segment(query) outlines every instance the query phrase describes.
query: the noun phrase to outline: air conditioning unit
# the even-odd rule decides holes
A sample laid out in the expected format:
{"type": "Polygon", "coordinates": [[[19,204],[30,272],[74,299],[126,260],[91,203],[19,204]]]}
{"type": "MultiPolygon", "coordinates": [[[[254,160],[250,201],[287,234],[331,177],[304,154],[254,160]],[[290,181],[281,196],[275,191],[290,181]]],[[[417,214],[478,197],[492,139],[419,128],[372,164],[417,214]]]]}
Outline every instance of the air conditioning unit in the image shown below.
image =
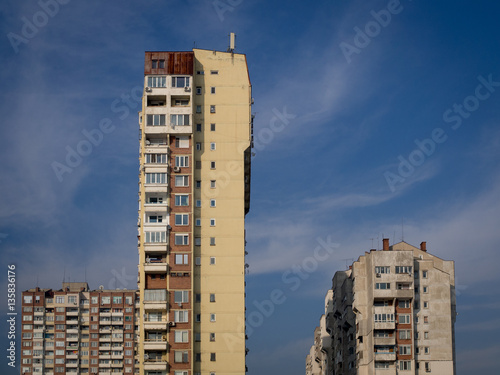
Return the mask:
{"type": "Polygon", "coordinates": [[[146,87],[145,90],[147,92],[152,92],[152,88],[150,87],[146,87]]]}
{"type": "Polygon", "coordinates": [[[181,171],[180,167],[176,166],[173,168],[173,171],[177,173],[181,171]]]}
{"type": "Polygon", "coordinates": [[[376,275],[377,278],[380,278],[381,276],[380,272],[379,274],[378,272],[376,275]]]}
{"type": "Polygon", "coordinates": [[[185,92],[190,92],[191,90],[191,88],[190,87],[186,87],[184,88],[185,92]]]}
{"type": "Polygon", "coordinates": [[[168,321],[168,326],[173,327],[177,326],[176,325],[176,322],[170,321],[169,323],[168,321]]]}

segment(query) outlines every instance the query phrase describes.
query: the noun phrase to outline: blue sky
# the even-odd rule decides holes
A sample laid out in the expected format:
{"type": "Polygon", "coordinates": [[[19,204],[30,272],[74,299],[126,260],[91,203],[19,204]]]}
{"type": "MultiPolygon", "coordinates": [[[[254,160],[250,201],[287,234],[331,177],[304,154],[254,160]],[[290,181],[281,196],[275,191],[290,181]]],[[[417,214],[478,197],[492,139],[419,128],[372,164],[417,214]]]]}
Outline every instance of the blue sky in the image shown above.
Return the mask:
{"type": "MultiPolygon", "coordinates": [[[[136,240],[138,149],[138,104],[133,92],[142,85],[145,50],[227,49],[229,31],[237,33],[237,52],[247,53],[254,98],[256,148],[252,166],[251,213],[247,216],[248,264],[247,312],[255,317],[248,343],[249,374],[303,374],[305,358],[323,309],[323,298],[334,274],[371,247],[380,247],[382,236],[399,243],[404,225],[404,240],[414,245],[427,240],[429,252],[456,262],[458,316],[456,331],[458,374],[496,373],[500,362],[499,277],[500,210],[500,41],[500,3],[493,1],[320,1],[316,2],[240,0],[200,1],[63,1],[44,12],[38,2],[6,0],[0,6],[1,117],[0,140],[0,249],[1,265],[16,264],[18,291],[35,286],[59,288],[62,279],[88,280],[91,286],[136,288],[137,256],[136,240]],[[58,178],[53,168],[85,139],[84,131],[94,132],[104,120],[109,132],[58,178]],[[262,320],[257,306],[270,298],[274,289],[282,292],[282,298],[262,320]],[[315,263],[314,252],[322,243],[332,251],[327,260],[315,263]],[[297,266],[311,270],[298,277],[297,266]],[[23,26],[34,21],[36,27],[23,26]]],[[[5,318],[0,321],[1,332],[6,332],[5,318]]],[[[0,312],[5,317],[6,303],[1,303],[0,312]]],[[[10,373],[3,361],[1,373],[10,373]]],[[[6,333],[0,339],[6,346],[6,333]]]]}

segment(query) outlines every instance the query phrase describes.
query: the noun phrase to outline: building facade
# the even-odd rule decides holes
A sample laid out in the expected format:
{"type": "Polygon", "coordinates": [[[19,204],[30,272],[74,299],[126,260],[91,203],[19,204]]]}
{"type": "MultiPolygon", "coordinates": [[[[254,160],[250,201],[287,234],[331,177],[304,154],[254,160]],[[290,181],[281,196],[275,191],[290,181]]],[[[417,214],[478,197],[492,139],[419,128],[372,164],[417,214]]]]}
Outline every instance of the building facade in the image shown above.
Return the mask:
{"type": "Polygon", "coordinates": [[[250,154],[252,138],[251,87],[245,54],[195,49],[189,52],[145,52],[143,108],[139,114],[140,136],[139,208],[138,227],[139,281],[141,320],[138,347],[140,373],[145,375],[233,374],[245,374],[245,237],[244,220],[249,208],[250,186],[250,154]],[[154,341],[156,337],[163,337],[166,343],[160,348],[154,341]]]}
{"type": "Polygon", "coordinates": [[[347,271],[336,272],[332,282],[332,289],[328,292],[325,304],[325,313],[315,334],[315,342],[306,360],[306,374],[323,374],[326,366],[328,374],[360,374],[364,375],[381,374],[426,374],[455,375],[455,335],[456,305],[453,261],[445,261],[427,252],[425,242],[418,248],[402,242],[389,246],[389,239],[383,239],[383,251],[372,250],[359,258],[347,271]],[[317,362],[316,372],[310,370],[313,361],[317,362]]]}
{"type": "Polygon", "coordinates": [[[138,331],[138,292],[133,290],[89,290],[87,283],[63,283],[63,288],[58,290],[34,288],[22,293],[21,369],[21,374],[41,374],[45,375],[64,374],[95,374],[110,375],[114,373],[132,374],[138,371],[136,364],[136,349],[135,338],[138,331]]]}

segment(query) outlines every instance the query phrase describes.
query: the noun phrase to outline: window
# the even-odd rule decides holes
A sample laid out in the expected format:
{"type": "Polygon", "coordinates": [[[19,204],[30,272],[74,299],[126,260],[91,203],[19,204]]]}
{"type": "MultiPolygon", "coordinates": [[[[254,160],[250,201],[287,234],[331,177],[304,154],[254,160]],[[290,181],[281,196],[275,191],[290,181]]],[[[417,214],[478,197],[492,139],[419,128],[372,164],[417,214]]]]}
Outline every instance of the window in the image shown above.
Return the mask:
{"type": "Polygon", "coordinates": [[[197,342],[200,342],[201,340],[201,335],[200,333],[196,333],[194,334],[195,338],[194,340],[197,342]]]}
{"type": "Polygon", "coordinates": [[[202,87],[198,86],[196,88],[196,95],[201,95],[202,93],[202,87]]]}
{"type": "Polygon", "coordinates": [[[215,246],[216,242],[215,237],[210,237],[210,244],[211,246],[215,246]]]}
{"type": "Polygon", "coordinates": [[[216,361],[216,353],[210,353],[210,361],[216,361]]]}
{"type": "Polygon", "coordinates": [[[145,154],[145,163],[151,163],[166,164],[167,162],[166,154],[156,154],[149,153],[145,154]]]}
{"type": "Polygon", "coordinates": [[[175,245],[188,245],[189,243],[189,235],[187,234],[176,234],[175,237],[175,245]]]}
{"type": "Polygon", "coordinates": [[[216,263],[216,258],[214,257],[210,257],[210,265],[215,265],[216,263]]]}
{"type": "Polygon", "coordinates": [[[216,163],[215,161],[211,161],[210,164],[210,168],[212,169],[216,169],[216,163]]]}
{"type": "Polygon", "coordinates": [[[215,333],[210,333],[210,337],[209,335],[210,339],[210,341],[213,342],[215,341],[215,333]]]}
{"type": "Polygon", "coordinates": [[[195,296],[195,302],[199,303],[200,301],[201,303],[201,294],[197,293],[195,296]]]}
{"type": "Polygon", "coordinates": [[[188,331],[175,331],[174,336],[174,341],[177,343],[187,343],[188,341],[188,331]]]}
{"type": "Polygon", "coordinates": [[[202,109],[201,105],[197,105],[196,108],[196,113],[202,113],[202,109]]]}
{"type": "Polygon", "coordinates": [[[204,75],[204,71],[202,70],[200,70],[195,73],[198,75],[204,75]]]}
{"type": "Polygon", "coordinates": [[[202,144],[199,142],[197,142],[196,145],[196,151],[201,151],[202,148],[202,144]]]}
{"type": "Polygon", "coordinates": [[[61,304],[61,303],[65,303],[65,297],[63,296],[56,296],[56,303],[61,304]]]}
{"type": "Polygon", "coordinates": [[[116,304],[121,304],[122,302],[122,297],[120,296],[113,296],[113,303],[116,304]]]}
{"type": "Polygon", "coordinates": [[[189,224],[189,215],[187,214],[175,214],[175,225],[180,226],[184,226],[189,224]]]}
{"type": "Polygon", "coordinates": [[[184,114],[171,114],[170,118],[170,122],[172,126],[179,126],[190,125],[189,116],[190,115],[184,114]]]}
{"type": "Polygon", "coordinates": [[[210,126],[210,131],[215,131],[216,129],[216,125],[215,123],[211,123],[210,126]]]}
{"type": "Polygon", "coordinates": [[[211,94],[215,94],[216,92],[216,91],[215,87],[211,87],[210,90],[211,94]]]}
{"type": "Polygon", "coordinates": [[[146,289],[144,292],[144,301],[166,301],[167,299],[167,291],[164,289],[146,289]]]}
{"type": "Polygon", "coordinates": [[[32,303],[32,296],[23,296],[23,303],[32,303]]]}
{"type": "Polygon", "coordinates": [[[218,70],[212,70],[210,71],[211,75],[218,75],[218,70]]]}
{"type": "Polygon", "coordinates": [[[175,197],[175,205],[178,206],[188,206],[189,204],[189,196],[187,195],[182,195],[176,194],[175,197]]]}
{"type": "Polygon", "coordinates": [[[147,116],[147,120],[146,125],[149,126],[164,126],[165,124],[165,115],[163,114],[148,114],[147,116]]]}
{"type": "Polygon", "coordinates": [[[411,361],[399,361],[399,369],[404,371],[408,371],[411,370],[411,361]]]}
{"type": "Polygon", "coordinates": [[[210,322],[215,322],[216,320],[216,315],[217,314],[213,313],[211,314],[210,315],[210,322]]]}
{"type": "Polygon", "coordinates": [[[400,324],[410,324],[411,322],[411,316],[408,314],[401,314],[398,316],[398,320],[400,324]]]}
{"type": "Polygon", "coordinates": [[[389,362],[375,362],[375,369],[389,369],[390,367],[390,366],[389,362]]]}
{"type": "Polygon", "coordinates": [[[200,124],[196,124],[196,130],[197,132],[201,132],[202,130],[202,125],[200,124]]]}
{"type": "Polygon", "coordinates": [[[198,208],[201,207],[201,200],[199,199],[198,198],[195,202],[195,206],[198,208]]]}
{"type": "Polygon", "coordinates": [[[146,173],[146,184],[165,184],[166,182],[166,173],[146,173]]]}
{"type": "Polygon", "coordinates": [[[216,207],[216,201],[215,199],[211,199],[210,202],[210,207],[216,207]]]}
{"type": "Polygon", "coordinates": [[[430,362],[425,362],[425,371],[427,372],[431,372],[430,366],[430,362]]]}
{"type": "Polygon", "coordinates": [[[154,59],[156,60],[152,60],[152,69],[164,69],[165,67],[165,60],[158,60],[154,59]]]}
{"type": "Polygon", "coordinates": [[[410,301],[408,300],[399,300],[398,303],[399,308],[410,308],[410,301]]]}
{"type": "Polygon", "coordinates": [[[195,260],[195,265],[200,266],[201,264],[201,257],[196,257],[195,260]]]}
{"type": "Polygon", "coordinates": [[[162,223],[163,219],[164,218],[160,215],[148,215],[147,218],[147,222],[150,223],[162,223]]]}
{"type": "Polygon", "coordinates": [[[407,290],[411,289],[411,284],[409,283],[397,283],[397,289],[400,290],[407,290]]]}
{"type": "Polygon", "coordinates": [[[145,232],[145,242],[148,243],[165,243],[166,241],[166,232],[145,232]]]}
{"type": "Polygon", "coordinates": [[[199,189],[200,187],[201,189],[201,180],[196,180],[195,183],[195,187],[199,189]]]}
{"type": "Polygon", "coordinates": [[[201,362],[201,353],[196,353],[195,356],[195,362],[201,362]]]}
{"type": "Polygon", "coordinates": [[[177,310],[175,311],[174,312],[174,321],[180,323],[188,323],[189,313],[187,310],[177,310]]]}
{"type": "Polygon", "coordinates": [[[195,168],[197,169],[201,169],[202,163],[202,162],[198,160],[197,162],[196,160],[195,168]]]}
{"type": "Polygon", "coordinates": [[[424,354],[430,354],[430,348],[428,347],[424,347],[424,354]]]}
{"type": "Polygon", "coordinates": [[[147,86],[150,87],[166,87],[166,76],[149,76],[148,79],[147,86]]]}
{"type": "Polygon", "coordinates": [[[426,309],[429,307],[429,302],[428,301],[424,301],[423,304],[423,308],[426,309]]]}
{"type": "Polygon", "coordinates": [[[172,86],[173,88],[177,87],[178,88],[189,87],[190,85],[190,77],[172,77],[172,86]]]}
{"type": "Polygon", "coordinates": [[[212,226],[212,227],[216,225],[216,220],[215,218],[211,218],[210,221],[210,226],[212,226]]]}
{"type": "Polygon", "coordinates": [[[189,291],[185,290],[180,290],[182,291],[175,291],[174,294],[174,302],[177,303],[185,303],[189,302],[189,291]]]}
{"type": "Polygon", "coordinates": [[[216,113],[216,106],[214,105],[210,105],[210,113],[216,113]]]}
{"type": "Polygon", "coordinates": [[[412,267],[410,266],[397,266],[395,267],[396,271],[396,274],[411,274],[412,272],[412,267]]]}
{"type": "Polygon", "coordinates": [[[389,274],[390,272],[390,267],[388,266],[376,266],[375,269],[375,273],[380,274],[389,274]]]}
{"type": "Polygon", "coordinates": [[[374,314],[374,321],[377,322],[384,323],[389,322],[394,322],[394,314],[384,313],[380,314],[374,314]]]}
{"type": "Polygon", "coordinates": [[[390,283],[376,283],[375,285],[375,289],[385,290],[386,289],[390,289],[390,283]]]}
{"type": "Polygon", "coordinates": [[[424,332],[424,339],[429,339],[429,332],[424,332]]]}
{"type": "Polygon", "coordinates": [[[195,321],[197,322],[201,322],[201,314],[196,314],[195,317],[195,321]]]}
{"type": "Polygon", "coordinates": [[[162,204],[163,202],[163,197],[153,197],[149,196],[151,197],[147,198],[147,202],[145,203],[154,204],[162,204]]]}
{"type": "Polygon", "coordinates": [[[189,264],[188,261],[188,254],[175,254],[175,264],[182,264],[186,265],[189,264]]]}
{"type": "Polygon", "coordinates": [[[201,226],[201,220],[202,219],[199,218],[195,219],[195,226],[201,226]]]}
{"type": "Polygon", "coordinates": [[[400,345],[399,348],[399,354],[402,355],[411,355],[411,345],[400,345]]]}
{"type": "Polygon", "coordinates": [[[424,279],[428,278],[428,272],[427,270],[423,270],[422,273],[422,278],[424,278],[424,279]]]}
{"type": "Polygon", "coordinates": [[[187,363],[188,361],[188,352],[186,351],[175,351],[174,354],[174,362],[179,363],[187,363]]]}
{"type": "Polygon", "coordinates": [[[189,165],[189,157],[187,156],[175,156],[175,166],[178,167],[188,167],[189,165]]]}
{"type": "Polygon", "coordinates": [[[425,286],[423,288],[423,293],[428,293],[429,291],[429,287],[425,286]]]}
{"type": "Polygon", "coordinates": [[[200,237],[196,237],[195,240],[195,244],[196,246],[200,246],[201,244],[201,239],[200,237]]]}
{"type": "Polygon", "coordinates": [[[215,302],[215,294],[211,293],[213,294],[210,294],[210,302],[215,302]]]}
{"type": "Polygon", "coordinates": [[[175,186],[178,187],[188,187],[189,185],[189,176],[185,175],[181,175],[179,176],[175,176],[175,186]]]}
{"type": "Polygon", "coordinates": [[[179,136],[175,138],[175,147],[178,148],[189,148],[189,137],[187,136],[179,136]]]}
{"type": "Polygon", "coordinates": [[[411,339],[411,330],[406,330],[402,329],[404,330],[399,330],[399,339],[402,340],[407,340],[411,339]]]}
{"type": "Polygon", "coordinates": [[[211,142],[210,145],[210,150],[212,151],[216,150],[216,144],[215,142],[211,142]]]}
{"type": "Polygon", "coordinates": [[[424,323],[427,324],[429,323],[429,317],[428,316],[424,316],[424,323]]]}
{"type": "Polygon", "coordinates": [[[73,304],[75,304],[77,301],[77,297],[75,296],[68,296],[68,303],[73,304]]]}

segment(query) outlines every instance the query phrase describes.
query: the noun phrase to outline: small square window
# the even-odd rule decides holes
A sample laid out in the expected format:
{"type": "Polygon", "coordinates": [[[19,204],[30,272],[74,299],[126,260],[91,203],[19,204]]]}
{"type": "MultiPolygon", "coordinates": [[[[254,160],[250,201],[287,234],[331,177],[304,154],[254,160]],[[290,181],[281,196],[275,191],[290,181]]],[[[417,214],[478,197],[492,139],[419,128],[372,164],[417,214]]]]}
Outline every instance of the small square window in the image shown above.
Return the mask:
{"type": "Polygon", "coordinates": [[[211,218],[210,221],[210,226],[216,226],[216,220],[215,218],[211,218]]]}
{"type": "Polygon", "coordinates": [[[200,246],[201,244],[201,239],[200,237],[196,237],[195,240],[195,244],[196,246],[200,246]]]}
{"type": "Polygon", "coordinates": [[[195,257],[195,265],[200,266],[201,264],[201,258],[199,257],[195,257]]]}
{"type": "Polygon", "coordinates": [[[197,227],[201,226],[201,220],[202,219],[199,218],[195,219],[195,226],[199,226],[197,227]]]}
{"type": "Polygon", "coordinates": [[[199,189],[200,187],[201,189],[201,180],[196,180],[195,185],[195,187],[199,189]]]}
{"type": "Polygon", "coordinates": [[[200,342],[201,340],[201,334],[199,333],[195,333],[195,340],[196,342],[200,342]]]}
{"type": "Polygon", "coordinates": [[[197,86],[196,89],[196,93],[197,95],[201,95],[202,93],[202,88],[199,86],[197,86]]]}
{"type": "Polygon", "coordinates": [[[211,161],[210,164],[210,168],[212,169],[216,169],[216,163],[215,161],[211,161]]]}
{"type": "Polygon", "coordinates": [[[204,75],[204,71],[202,70],[198,70],[196,74],[199,75],[204,75]]]}
{"type": "Polygon", "coordinates": [[[216,188],[216,180],[211,180],[210,183],[210,187],[212,188],[216,188]]]}
{"type": "Polygon", "coordinates": [[[195,317],[195,322],[201,322],[201,314],[196,314],[195,317]]]}
{"type": "Polygon", "coordinates": [[[215,322],[216,320],[216,315],[217,314],[213,313],[211,314],[210,315],[210,322],[215,322]]]}
{"type": "Polygon", "coordinates": [[[210,265],[215,265],[216,263],[216,258],[214,257],[210,257],[210,265]]]}
{"type": "Polygon", "coordinates": [[[211,123],[210,126],[210,131],[215,131],[216,129],[216,125],[215,123],[211,123]]]}
{"type": "Polygon", "coordinates": [[[211,199],[210,202],[210,207],[216,207],[216,201],[215,199],[211,199]]]}
{"type": "Polygon", "coordinates": [[[427,270],[423,270],[422,273],[422,278],[424,278],[424,279],[428,278],[428,272],[427,270]]]}
{"type": "Polygon", "coordinates": [[[200,206],[201,208],[201,200],[199,199],[198,198],[195,202],[195,206],[199,208],[200,206]]]}
{"type": "Polygon", "coordinates": [[[211,87],[211,94],[215,94],[216,90],[215,87],[211,87]]]}
{"type": "Polygon", "coordinates": [[[197,105],[196,108],[196,113],[201,113],[202,111],[202,109],[200,105],[197,105]]]}
{"type": "Polygon", "coordinates": [[[215,302],[215,294],[211,293],[213,294],[210,294],[210,302],[215,302]]]}
{"type": "Polygon", "coordinates": [[[210,150],[212,151],[216,150],[216,144],[215,142],[211,142],[210,145],[210,150]]]}
{"type": "Polygon", "coordinates": [[[197,142],[196,145],[196,149],[197,151],[201,151],[202,146],[200,142],[197,142]]]}
{"type": "Polygon", "coordinates": [[[423,288],[423,293],[428,293],[429,289],[429,287],[425,286],[423,288]]]}
{"type": "Polygon", "coordinates": [[[429,354],[430,352],[430,348],[428,347],[424,347],[424,354],[429,354]]]}
{"type": "MultiPolygon", "coordinates": [[[[216,106],[214,105],[210,105],[210,113],[216,113],[216,106]]],[[[200,111],[201,113],[201,110],[200,111]]]]}
{"type": "Polygon", "coordinates": [[[423,304],[424,309],[427,309],[429,306],[429,302],[428,301],[424,301],[423,304]]]}
{"type": "Polygon", "coordinates": [[[197,132],[201,132],[202,130],[202,124],[196,124],[196,130],[197,132]]]}
{"type": "Polygon", "coordinates": [[[215,238],[216,237],[210,237],[210,244],[211,246],[215,246],[216,243],[215,238]]]}

